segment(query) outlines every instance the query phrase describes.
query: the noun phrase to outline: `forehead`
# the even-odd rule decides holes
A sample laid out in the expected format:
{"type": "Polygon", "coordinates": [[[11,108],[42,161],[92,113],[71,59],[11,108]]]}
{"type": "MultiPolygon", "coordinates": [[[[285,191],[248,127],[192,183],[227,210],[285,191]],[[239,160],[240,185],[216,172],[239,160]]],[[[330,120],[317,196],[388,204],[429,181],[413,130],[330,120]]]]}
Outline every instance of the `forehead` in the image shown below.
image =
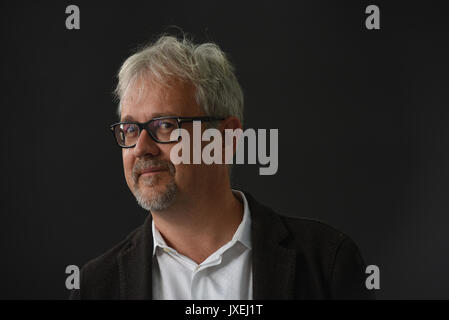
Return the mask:
{"type": "Polygon", "coordinates": [[[124,94],[121,104],[122,111],[121,114],[121,120],[125,119],[130,119],[141,122],[145,122],[155,117],[167,115],[178,116],[190,116],[201,115],[201,109],[197,103],[195,97],[195,89],[192,84],[178,80],[172,79],[165,84],[161,84],[148,77],[144,77],[136,79],[130,83],[124,94]]]}

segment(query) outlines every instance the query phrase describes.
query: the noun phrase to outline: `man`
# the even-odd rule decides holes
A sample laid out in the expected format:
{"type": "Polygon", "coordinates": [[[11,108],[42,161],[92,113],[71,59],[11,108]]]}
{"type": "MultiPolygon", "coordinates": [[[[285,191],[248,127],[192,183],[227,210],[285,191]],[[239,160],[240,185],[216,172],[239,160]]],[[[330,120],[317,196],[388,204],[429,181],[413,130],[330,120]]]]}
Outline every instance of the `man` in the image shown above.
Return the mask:
{"type": "Polygon", "coordinates": [[[171,133],[181,128],[192,134],[194,120],[201,120],[202,130],[213,126],[222,132],[227,129],[242,129],[243,94],[232,67],[225,55],[216,45],[209,43],[196,45],[186,39],[181,40],[164,35],[160,39],[127,59],[121,68],[116,92],[120,100],[119,109],[120,122],[111,126],[117,143],[122,149],[125,178],[139,205],[149,212],[144,224],[111,250],[86,264],[82,269],[80,289],[72,292],[72,299],[324,299],[369,298],[373,295],[365,288],[365,265],[355,244],[344,234],[322,223],[310,220],[280,216],[254,199],[249,193],[231,189],[228,164],[173,164],[169,153],[180,139],[171,133]]]}

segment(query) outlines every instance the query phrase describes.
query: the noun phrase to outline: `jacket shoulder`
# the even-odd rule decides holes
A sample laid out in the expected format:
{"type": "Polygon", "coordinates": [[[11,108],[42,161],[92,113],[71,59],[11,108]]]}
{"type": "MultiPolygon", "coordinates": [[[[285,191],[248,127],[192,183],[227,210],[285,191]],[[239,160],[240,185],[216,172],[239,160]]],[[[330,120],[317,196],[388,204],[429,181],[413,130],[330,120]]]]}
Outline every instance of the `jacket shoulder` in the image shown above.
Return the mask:
{"type": "Polygon", "coordinates": [[[348,235],[324,222],[308,218],[298,217],[293,217],[281,215],[278,215],[289,232],[291,239],[295,242],[299,242],[303,245],[313,249],[325,248],[328,251],[338,246],[344,239],[350,239],[348,235]]]}
{"type": "Polygon", "coordinates": [[[79,297],[81,299],[98,299],[98,297],[106,299],[119,299],[120,292],[119,289],[120,276],[118,262],[119,255],[127,251],[128,248],[131,248],[141,235],[143,226],[140,226],[129,234],[124,239],[107,251],[99,256],[87,262],[81,269],[79,297]]]}
{"type": "Polygon", "coordinates": [[[374,293],[369,291],[365,286],[365,271],[366,265],[359,249],[355,242],[349,236],[335,228],[321,221],[305,218],[297,218],[282,216],[280,217],[289,232],[289,236],[288,247],[294,248],[296,252],[301,252],[307,266],[312,270],[311,275],[317,282],[322,284],[328,298],[337,299],[371,299],[375,298],[374,293]]]}
{"type": "Polygon", "coordinates": [[[324,222],[308,218],[284,216],[278,214],[285,227],[288,231],[287,246],[303,253],[307,261],[317,265],[328,281],[336,259],[341,247],[348,243],[358,249],[353,240],[346,234],[324,222]]]}

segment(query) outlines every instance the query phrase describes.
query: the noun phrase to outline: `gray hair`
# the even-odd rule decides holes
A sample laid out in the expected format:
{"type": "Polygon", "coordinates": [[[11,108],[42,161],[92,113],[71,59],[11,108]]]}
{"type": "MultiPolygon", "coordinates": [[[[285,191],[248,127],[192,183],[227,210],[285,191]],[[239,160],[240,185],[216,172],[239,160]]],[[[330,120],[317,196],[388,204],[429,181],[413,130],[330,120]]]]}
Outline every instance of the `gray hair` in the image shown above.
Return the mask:
{"type": "MultiPolygon", "coordinates": [[[[225,53],[214,43],[195,44],[186,38],[179,40],[175,37],[163,35],[156,42],[149,45],[128,58],[122,65],[118,74],[118,84],[115,92],[119,100],[123,99],[127,89],[138,77],[149,76],[159,84],[169,86],[170,77],[189,82],[195,87],[195,99],[198,104],[208,116],[220,117],[235,116],[243,123],[243,93],[234,72],[234,68],[227,58],[225,53]]],[[[117,113],[121,116],[121,103],[119,103],[117,113]]]]}

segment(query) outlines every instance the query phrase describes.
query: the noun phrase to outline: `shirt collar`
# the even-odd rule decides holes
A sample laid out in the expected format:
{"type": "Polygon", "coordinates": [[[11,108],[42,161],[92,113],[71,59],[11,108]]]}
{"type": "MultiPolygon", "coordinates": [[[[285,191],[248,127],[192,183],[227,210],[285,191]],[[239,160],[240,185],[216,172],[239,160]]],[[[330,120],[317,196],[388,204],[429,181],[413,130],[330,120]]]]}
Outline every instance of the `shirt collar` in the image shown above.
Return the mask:
{"type": "MultiPolygon", "coordinates": [[[[243,202],[244,209],[243,216],[242,220],[235,233],[231,241],[235,242],[239,241],[249,249],[253,248],[252,247],[251,236],[251,229],[250,231],[251,223],[251,218],[249,206],[246,197],[242,191],[232,189],[233,193],[243,202]]],[[[153,246],[153,257],[157,247],[165,248],[169,248],[165,241],[156,227],[155,228],[154,219],[152,222],[153,246]]]]}
{"type": "Polygon", "coordinates": [[[237,195],[243,202],[244,209],[242,221],[236,231],[233,237],[233,241],[239,241],[249,249],[253,248],[252,247],[251,238],[251,216],[249,206],[246,198],[243,192],[237,190],[233,190],[233,193],[237,195]]]}
{"type": "Polygon", "coordinates": [[[154,220],[152,222],[153,246],[153,257],[154,255],[157,247],[165,248],[169,248],[168,247],[165,241],[161,235],[158,229],[155,227],[154,220]]]}

